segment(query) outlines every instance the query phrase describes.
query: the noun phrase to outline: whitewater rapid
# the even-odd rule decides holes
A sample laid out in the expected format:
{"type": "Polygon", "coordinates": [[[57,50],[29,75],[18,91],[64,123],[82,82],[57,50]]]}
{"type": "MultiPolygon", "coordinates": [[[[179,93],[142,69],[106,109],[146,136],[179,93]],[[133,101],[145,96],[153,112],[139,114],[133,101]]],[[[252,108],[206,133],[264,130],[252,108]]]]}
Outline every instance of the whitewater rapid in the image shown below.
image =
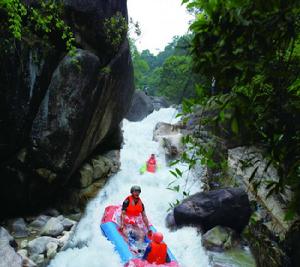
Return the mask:
{"type": "MultiPolygon", "coordinates": [[[[123,265],[118,254],[114,250],[113,246],[102,234],[100,230],[100,221],[106,205],[120,205],[129,194],[129,190],[132,185],[140,185],[142,189],[140,196],[145,206],[146,213],[150,221],[159,231],[163,232],[165,241],[178,261],[181,267],[205,267],[209,266],[208,259],[201,244],[201,237],[197,232],[195,228],[189,227],[183,228],[173,232],[169,231],[165,225],[165,219],[170,203],[182,198],[182,194],[167,189],[168,184],[176,179],[168,171],[176,167],[170,168],[166,166],[163,151],[157,142],[152,141],[154,126],[159,122],[174,123],[178,120],[175,118],[176,110],[172,108],[155,111],[147,117],[142,122],[131,122],[123,120],[124,144],[120,153],[121,169],[116,175],[112,176],[96,198],[89,203],[86,209],[85,214],[78,224],[68,249],[59,253],[50,263],[49,267],[122,267],[123,265]],[[139,169],[148,158],[151,153],[155,153],[161,170],[154,174],[150,173],[140,174],[139,169]]],[[[200,181],[189,174],[187,183],[182,179],[178,179],[173,185],[180,184],[181,188],[185,187],[192,194],[200,191],[200,181]]],[[[179,164],[175,166],[184,171],[188,168],[183,165],[179,164]]]]}

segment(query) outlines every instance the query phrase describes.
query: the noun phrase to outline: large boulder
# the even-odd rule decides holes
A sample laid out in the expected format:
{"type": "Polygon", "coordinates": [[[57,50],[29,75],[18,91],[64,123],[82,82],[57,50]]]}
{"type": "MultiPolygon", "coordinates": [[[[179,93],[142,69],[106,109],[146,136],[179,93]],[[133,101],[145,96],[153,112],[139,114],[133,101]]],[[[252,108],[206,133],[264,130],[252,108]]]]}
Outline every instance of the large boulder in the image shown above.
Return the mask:
{"type": "Polygon", "coordinates": [[[157,123],[153,132],[153,140],[159,142],[163,148],[165,152],[166,158],[168,160],[173,160],[179,156],[183,150],[183,146],[181,140],[183,135],[182,135],[180,126],[162,122],[158,122],[160,123],[157,123]]]}
{"type": "Polygon", "coordinates": [[[30,255],[37,255],[43,253],[45,253],[47,250],[47,245],[52,242],[58,244],[59,242],[57,239],[49,237],[43,236],[44,237],[39,237],[33,240],[28,243],[28,251],[30,255]]]}
{"type": "MultiPolygon", "coordinates": [[[[75,172],[81,165],[96,149],[102,152],[111,148],[120,148],[121,139],[119,125],[129,108],[134,89],[133,80],[133,71],[126,31],[119,32],[127,22],[127,12],[126,1],[64,0],[63,4],[65,20],[74,32],[78,48],[74,56],[67,55],[60,33],[53,32],[53,38],[50,49],[39,45],[39,40],[30,44],[22,39],[12,50],[2,56],[2,63],[0,67],[0,127],[4,130],[0,132],[0,159],[2,163],[0,169],[0,202],[1,216],[18,214],[18,211],[35,210],[51,204],[65,193],[65,186],[76,184],[72,181],[75,172]],[[116,29],[109,28],[116,16],[122,25],[115,25],[116,29]],[[111,40],[115,32],[119,40],[111,40]]],[[[28,1],[28,5],[34,2],[38,5],[37,1],[28,1]]]]}
{"type": "Polygon", "coordinates": [[[64,230],[64,226],[62,222],[59,218],[51,218],[51,219],[47,221],[47,222],[43,228],[41,232],[41,235],[51,236],[55,237],[61,234],[64,230]]]}
{"type": "Polygon", "coordinates": [[[140,121],[154,111],[154,107],[151,98],[142,91],[136,91],[134,94],[129,112],[127,113],[126,118],[130,121],[140,121]]]}
{"type": "Polygon", "coordinates": [[[163,97],[155,96],[151,96],[152,101],[154,109],[157,110],[159,110],[161,108],[168,108],[170,105],[167,100],[163,97]]]}
{"type": "Polygon", "coordinates": [[[177,226],[191,225],[200,226],[203,231],[205,232],[218,225],[230,227],[240,233],[248,223],[251,214],[251,210],[248,197],[245,191],[239,188],[229,188],[227,189],[223,189],[207,192],[198,193],[189,197],[176,207],[174,209],[174,218],[177,226]]]}
{"type": "Polygon", "coordinates": [[[14,239],[9,233],[6,229],[0,226],[0,246],[1,244],[5,245],[9,245],[14,247],[18,246],[17,245],[14,239]]]}
{"type": "Polygon", "coordinates": [[[107,63],[113,55],[116,50],[118,50],[121,43],[117,43],[117,41],[121,41],[126,38],[127,31],[126,30],[126,24],[128,18],[126,0],[108,0],[104,1],[86,0],[63,0],[66,13],[66,17],[71,25],[73,25],[73,30],[75,34],[76,41],[84,48],[90,50],[92,49],[101,55],[102,61],[107,63]],[[116,24],[110,22],[111,18],[115,18],[116,24]]]}
{"type": "Polygon", "coordinates": [[[202,237],[202,243],[204,247],[208,250],[215,251],[223,251],[231,248],[235,245],[234,244],[235,241],[237,245],[237,240],[235,234],[233,230],[227,227],[216,226],[210,230],[205,233],[202,237]]]}
{"type": "Polygon", "coordinates": [[[45,215],[41,215],[39,216],[33,221],[29,224],[29,226],[35,229],[39,229],[40,230],[44,225],[45,227],[45,225],[50,218],[50,216],[45,215]]]}
{"type": "Polygon", "coordinates": [[[15,252],[15,250],[8,244],[1,244],[0,242],[0,267],[6,267],[10,266],[17,267],[22,267],[22,264],[23,260],[21,256],[15,252]]]}
{"type": "Polygon", "coordinates": [[[29,234],[25,220],[22,218],[16,218],[18,219],[14,219],[11,223],[11,228],[13,233],[16,238],[23,238],[28,236],[29,234]]]}

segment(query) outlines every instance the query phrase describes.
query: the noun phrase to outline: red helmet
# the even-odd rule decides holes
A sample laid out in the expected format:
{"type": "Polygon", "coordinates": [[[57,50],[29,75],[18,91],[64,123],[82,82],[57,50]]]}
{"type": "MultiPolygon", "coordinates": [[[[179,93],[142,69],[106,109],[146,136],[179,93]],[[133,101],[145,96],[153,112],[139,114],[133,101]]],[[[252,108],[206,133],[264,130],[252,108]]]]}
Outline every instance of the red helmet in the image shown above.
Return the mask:
{"type": "Polygon", "coordinates": [[[157,243],[161,243],[163,240],[163,234],[159,232],[155,232],[153,235],[152,240],[157,243]]]}

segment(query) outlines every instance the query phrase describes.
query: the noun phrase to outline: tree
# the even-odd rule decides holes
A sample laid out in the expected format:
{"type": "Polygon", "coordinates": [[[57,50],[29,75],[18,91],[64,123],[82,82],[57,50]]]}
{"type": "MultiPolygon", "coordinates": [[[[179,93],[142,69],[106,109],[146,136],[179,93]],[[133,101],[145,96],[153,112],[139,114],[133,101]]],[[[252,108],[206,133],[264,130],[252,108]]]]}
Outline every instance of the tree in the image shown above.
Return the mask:
{"type": "Polygon", "coordinates": [[[168,99],[170,101],[177,104],[181,103],[184,97],[188,98],[194,96],[194,92],[195,78],[191,68],[191,58],[184,56],[171,56],[167,58],[162,67],[160,77],[160,87],[157,93],[160,95],[166,96],[168,99]]]}
{"type": "MultiPolygon", "coordinates": [[[[209,1],[203,0],[183,0],[191,9],[198,10],[196,19],[191,26],[194,36],[192,42],[192,50],[195,69],[209,80],[216,79],[217,95],[213,97],[220,102],[222,107],[218,118],[224,119],[224,110],[229,108],[232,112],[230,117],[233,132],[238,133],[241,126],[246,127],[252,139],[246,141],[265,147],[266,156],[273,165],[277,167],[280,176],[280,180],[267,186],[271,193],[277,193],[287,186],[291,187],[296,193],[293,200],[294,208],[299,210],[300,192],[300,87],[299,77],[300,71],[299,35],[300,23],[300,2],[291,0],[272,0],[268,1],[260,0],[230,0],[226,1],[220,0],[209,1]],[[224,98],[225,93],[229,96],[224,98]],[[221,103],[223,98],[226,102],[221,103]]],[[[209,87],[204,87],[202,96],[211,97],[211,91],[209,87]]]]}
{"type": "Polygon", "coordinates": [[[200,75],[194,74],[192,70],[191,57],[189,52],[191,39],[191,35],[186,35],[182,36],[175,36],[172,41],[165,47],[164,51],[160,52],[156,57],[149,50],[145,50],[140,53],[137,50],[134,44],[132,44],[132,54],[134,63],[136,88],[142,89],[147,86],[149,94],[154,95],[166,96],[172,103],[181,103],[184,98],[189,98],[194,95],[194,91],[195,83],[200,80],[200,75]]]}

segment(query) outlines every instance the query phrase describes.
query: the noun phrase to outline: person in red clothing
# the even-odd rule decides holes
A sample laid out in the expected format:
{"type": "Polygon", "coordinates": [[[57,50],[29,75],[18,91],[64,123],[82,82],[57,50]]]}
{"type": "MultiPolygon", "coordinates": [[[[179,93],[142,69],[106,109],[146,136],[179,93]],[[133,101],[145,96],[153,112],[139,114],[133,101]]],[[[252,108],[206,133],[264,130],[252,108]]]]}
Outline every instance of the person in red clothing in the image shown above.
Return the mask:
{"type": "Polygon", "coordinates": [[[141,192],[141,190],[140,186],[136,186],[132,186],[130,191],[131,195],[126,198],[123,203],[122,208],[121,218],[120,225],[120,230],[125,233],[126,228],[130,228],[134,230],[135,234],[137,237],[137,239],[143,239],[147,231],[149,231],[149,222],[145,212],[144,204],[142,202],[139,196],[141,192]]]}
{"type": "Polygon", "coordinates": [[[171,261],[167,253],[167,245],[163,242],[163,234],[159,232],[155,232],[152,237],[152,240],[146,249],[143,258],[145,260],[152,264],[164,264],[171,261]]]}
{"type": "Polygon", "coordinates": [[[155,155],[153,154],[150,155],[152,156],[148,159],[147,164],[147,171],[150,172],[154,173],[156,170],[156,162],[155,155]]]}

